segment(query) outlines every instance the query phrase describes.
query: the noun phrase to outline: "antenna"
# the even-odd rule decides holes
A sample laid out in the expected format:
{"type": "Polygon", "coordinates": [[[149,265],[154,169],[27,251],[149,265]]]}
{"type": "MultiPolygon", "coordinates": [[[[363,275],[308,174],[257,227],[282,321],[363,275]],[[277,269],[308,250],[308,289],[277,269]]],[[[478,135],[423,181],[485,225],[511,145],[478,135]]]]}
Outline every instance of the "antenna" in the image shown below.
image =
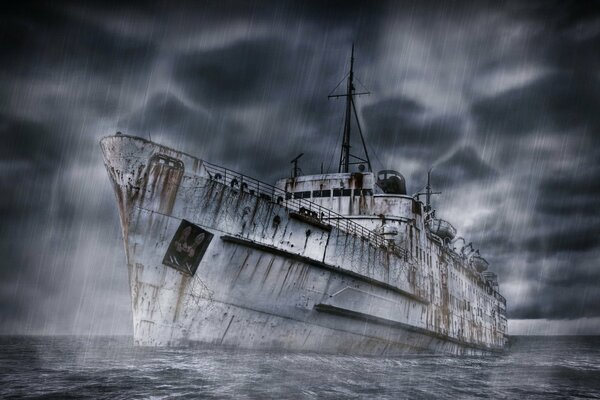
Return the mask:
{"type": "Polygon", "coordinates": [[[346,109],[344,127],[344,132],[338,173],[339,172],[349,173],[349,164],[359,164],[363,162],[366,162],[370,171],[372,171],[371,165],[359,120],[358,117],[353,97],[371,93],[367,92],[356,93],[353,82],[354,76],[353,72],[354,56],[354,44],[353,42],[352,47],[350,63],[350,71],[348,75],[346,94],[329,95],[328,98],[333,98],[346,97],[346,109]],[[365,154],[366,159],[363,159],[354,155],[350,154],[350,138],[351,128],[352,112],[354,112],[355,117],[365,154]],[[358,162],[350,163],[350,156],[358,160],[358,162]]]}
{"type": "Polygon", "coordinates": [[[298,166],[298,161],[304,154],[305,153],[300,153],[299,155],[292,160],[291,161],[292,165],[293,164],[292,178],[296,178],[298,175],[298,171],[299,173],[300,169],[298,166]]]}
{"type": "Polygon", "coordinates": [[[431,188],[431,172],[433,168],[432,166],[428,171],[427,175],[426,196],[426,202],[425,211],[428,212],[431,210],[431,197],[432,193],[431,188]]]}

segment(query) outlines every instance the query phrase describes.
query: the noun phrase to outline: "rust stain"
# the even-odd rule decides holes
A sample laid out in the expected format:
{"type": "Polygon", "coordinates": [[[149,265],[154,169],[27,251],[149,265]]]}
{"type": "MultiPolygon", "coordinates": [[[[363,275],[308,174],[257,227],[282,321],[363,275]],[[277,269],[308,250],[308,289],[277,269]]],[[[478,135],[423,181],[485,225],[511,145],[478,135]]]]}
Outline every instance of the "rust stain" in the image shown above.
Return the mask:
{"type": "Polygon", "coordinates": [[[272,267],[275,260],[275,256],[273,256],[270,261],[267,267],[267,269],[264,275],[262,283],[264,284],[270,272],[272,267]]]}
{"type": "Polygon", "coordinates": [[[178,293],[176,301],[176,305],[173,317],[173,322],[176,322],[178,318],[181,306],[181,304],[191,277],[188,276],[183,274],[180,274],[181,278],[181,281],[180,281],[178,293]]]}
{"type": "Polygon", "coordinates": [[[222,335],[220,341],[220,343],[221,345],[230,327],[235,316],[236,315],[232,315],[231,319],[230,319],[228,324],[225,330],[222,335]]]}
{"type": "Polygon", "coordinates": [[[249,250],[246,254],[246,255],[242,263],[241,264],[239,269],[236,275],[232,281],[230,287],[233,288],[246,264],[248,259],[249,258],[251,254],[251,250],[249,250]]]}

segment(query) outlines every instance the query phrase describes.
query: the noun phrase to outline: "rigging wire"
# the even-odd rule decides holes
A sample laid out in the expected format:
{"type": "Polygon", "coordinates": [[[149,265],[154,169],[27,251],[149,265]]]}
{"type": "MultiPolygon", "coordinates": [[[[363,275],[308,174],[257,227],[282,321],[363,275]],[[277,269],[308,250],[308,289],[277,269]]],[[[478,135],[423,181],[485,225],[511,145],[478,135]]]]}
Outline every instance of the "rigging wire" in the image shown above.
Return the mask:
{"type": "Polygon", "coordinates": [[[326,170],[328,174],[329,173],[331,165],[335,156],[335,151],[338,147],[337,145],[341,138],[343,131],[343,124],[340,124],[339,132],[337,138],[335,142],[335,146],[331,148],[331,154],[329,157],[329,163],[326,170]]]}
{"type": "Polygon", "coordinates": [[[363,89],[364,90],[368,92],[369,91],[367,87],[361,82],[359,78],[355,76],[354,78],[359,82],[363,89]]]}
{"type": "Polygon", "coordinates": [[[334,92],[347,77],[348,77],[349,73],[349,72],[345,74],[345,75],[334,88],[328,95],[329,96],[331,96],[334,92]]]}
{"type": "Polygon", "coordinates": [[[366,159],[370,172],[373,172],[368,152],[367,148],[360,123],[358,114],[353,100],[351,100],[351,104],[354,111],[356,122],[359,132],[362,143],[365,153],[366,159]]]}
{"type": "Polygon", "coordinates": [[[372,153],[379,164],[381,169],[385,169],[385,167],[383,163],[379,157],[375,149],[375,147],[370,144],[367,145],[372,149],[372,153]]]}

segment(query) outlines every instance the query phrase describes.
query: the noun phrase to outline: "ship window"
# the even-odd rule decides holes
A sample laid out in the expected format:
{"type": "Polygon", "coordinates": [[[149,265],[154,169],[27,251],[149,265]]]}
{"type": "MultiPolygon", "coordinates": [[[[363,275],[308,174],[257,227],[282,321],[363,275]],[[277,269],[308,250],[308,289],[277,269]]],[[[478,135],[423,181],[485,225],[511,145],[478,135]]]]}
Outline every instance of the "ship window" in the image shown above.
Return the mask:
{"type": "Polygon", "coordinates": [[[292,193],[290,193],[286,192],[286,200],[288,200],[292,198],[292,193]]]}
{"type": "Polygon", "coordinates": [[[373,193],[372,189],[363,189],[362,191],[362,195],[365,196],[372,196],[373,194],[373,193]]]}
{"type": "Polygon", "coordinates": [[[333,196],[336,197],[340,197],[342,194],[342,190],[340,189],[333,189],[333,196]]]}
{"type": "Polygon", "coordinates": [[[175,169],[181,170],[185,169],[182,161],[178,159],[162,154],[154,154],[151,159],[151,163],[156,163],[164,165],[175,169]]]}
{"type": "Polygon", "coordinates": [[[292,195],[294,195],[294,199],[310,198],[311,196],[311,192],[309,191],[303,191],[301,192],[296,192],[292,195]]]}
{"type": "Polygon", "coordinates": [[[331,193],[331,191],[329,190],[316,190],[314,191],[313,192],[313,196],[314,198],[325,197],[330,197],[331,193]]]}
{"type": "Polygon", "coordinates": [[[342,196],[351,196],[352,194],[352,189],[343,189],[342,192],[342,196]]]}

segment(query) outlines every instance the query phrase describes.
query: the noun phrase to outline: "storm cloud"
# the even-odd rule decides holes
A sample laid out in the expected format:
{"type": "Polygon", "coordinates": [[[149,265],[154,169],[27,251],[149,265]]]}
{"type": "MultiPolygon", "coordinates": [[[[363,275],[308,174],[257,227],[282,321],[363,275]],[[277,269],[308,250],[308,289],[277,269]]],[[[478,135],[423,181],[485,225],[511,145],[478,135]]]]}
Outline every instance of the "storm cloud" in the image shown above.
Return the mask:
{"type": "MultiPolygon", "coordinates": [[[[411,194],[422,190],[431,167],[434,187],[443,193],[433,199],[439,215],[452,221],[490,263],[508,300],[508,318],[530,320],[600,318],[600,185],[600,53],[600,14],[596,6],[580,3],[458,2],[439,4],[432,2],[250,2],[224,1],[199,4],[158,2],[142,7],[96,3],[41,3],[6,9],[0,14],[0,191],[0,278],[0,324],[2,333],[129,333],[129,295],[116,206],[100,155],[98,139],[117,131],[142,136],[270,182],[289,174],[290,160],[303,151],[302,172],[336,171],[343,123],[343,101],[327,98],[348,71],[350,46],[355,43],[357,86],[372,93],[356,100],[374,169],[397,169],[406,176],[411,194]]],[[[354,134],[353,150],[361,148],[354,134]]]]}

